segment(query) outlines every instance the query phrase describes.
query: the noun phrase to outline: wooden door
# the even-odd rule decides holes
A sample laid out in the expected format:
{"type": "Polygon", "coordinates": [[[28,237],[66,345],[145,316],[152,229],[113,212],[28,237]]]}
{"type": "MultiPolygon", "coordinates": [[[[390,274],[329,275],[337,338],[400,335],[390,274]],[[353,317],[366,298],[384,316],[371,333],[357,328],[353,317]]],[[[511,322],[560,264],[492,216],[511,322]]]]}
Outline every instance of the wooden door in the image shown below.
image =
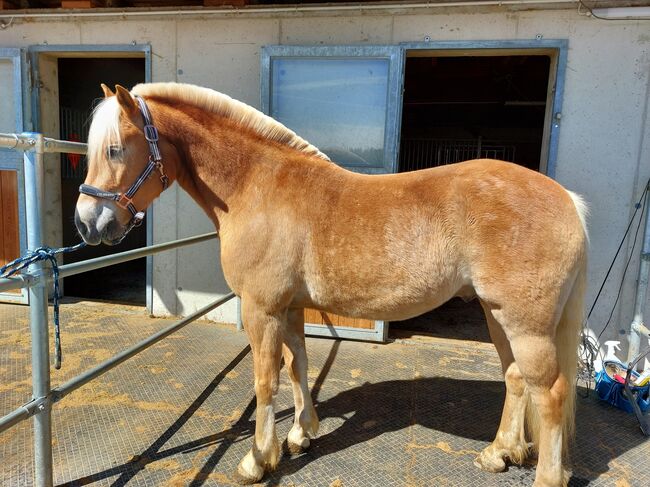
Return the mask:
{"type": "MultiPolygon", "coordinates": [[[[18,221],[18,197],[17,174],[15,171],[7,170],[0,170],[0,267],[20,256],[20,241],[18,221]]],[[[20,294],[18,290],[14,293],[20,294]]]]}
{"type": "Polygon", "coordinates": [[[304,311],[305,322],[314,325],[337,326],[341,326],[366,329],[373,329],[375,325],[375,321],[364,319],[356,319],[322,311],[308,308],[304,311]]]}

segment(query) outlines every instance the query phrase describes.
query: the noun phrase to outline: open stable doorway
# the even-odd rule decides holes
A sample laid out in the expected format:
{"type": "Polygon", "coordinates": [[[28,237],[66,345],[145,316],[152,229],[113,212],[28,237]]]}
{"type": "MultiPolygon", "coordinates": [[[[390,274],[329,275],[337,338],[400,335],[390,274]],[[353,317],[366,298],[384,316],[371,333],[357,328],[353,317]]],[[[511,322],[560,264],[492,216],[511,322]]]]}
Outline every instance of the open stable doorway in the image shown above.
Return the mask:
{"type": "MultiPolygon", "coordinates": [[[[405,65],[401,133],[398,172],[404,172],[438,166],[478,158],[494,158],[516,163],[537,171],[545,167],[548,151],[547,128],[552,88],[549,82],[551,71],[551,59],[548,55],[534,54],[500,55],[478,51],[474,55],[466,50],[461,55],[452,51],[437,52],[408,50],[405,65]]],[[[483,341],[490,341],[482,310],[477,299],[466,303],[456,297],[439,308],[416,318],[391,323],[391,333],[398,335],[418,333],[483,341]]]]}
{"type": "MultiPolygon", "coordinates": [[[[145,80],[145,59],[141,57],[97,57],[63,57],[58,59],[58,94],[60,139],[86,142],[92,110],[102,99],[101,82],[111,86],[119,84],[129,88],[145,80]]],[[[146,258],[66,278],[64,282],[65,296],[116,301],[144,305],[146,298],[146,258]]],[[[62,234],[64,246],[72,245],[80,241],[74,223],[74,215],[79,185],[83,183],[86,173],[86,157],[70,154],[61,154],[61,174],[62,234]]],[[[121,244],[114,247],[103,245],[85,248],[78,252],[64,255],[65,264],[145,246],[147,241],[146,224],[133,229],[121,244]]]]}

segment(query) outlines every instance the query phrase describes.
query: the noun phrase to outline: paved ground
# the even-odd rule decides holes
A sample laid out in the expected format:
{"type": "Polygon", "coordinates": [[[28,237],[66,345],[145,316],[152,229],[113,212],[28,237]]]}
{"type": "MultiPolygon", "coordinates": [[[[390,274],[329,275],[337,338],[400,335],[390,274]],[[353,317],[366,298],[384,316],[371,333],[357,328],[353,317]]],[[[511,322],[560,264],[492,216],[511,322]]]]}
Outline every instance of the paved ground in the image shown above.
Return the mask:
{"type": "MultiPolygon", "coordinates": [[[[481,342],[410,338],[385,345],[317,339],[308,339],[310,384],[321,420],[321,431],[310,452],[294,459],[284,458],[279,468],[260,485],[345,487],[360,486],[516,486],[533,484],[534,467],[512,467],[502,475],[481,472],[471,464],[476,453],[487,444],[496,430],[504,394],[497,358],[492,346],[481,342]]],[[[244,334],[226,326],[199,321],[63,399],[54,409],[54,456],[56,485],[169,486],[232,485],[232,471],[250,446],[254,408],[251,361],[244,334]]],[[[650,442],[645,442],[633,417],[590,398],[578,400],[578,420],[572,486],[650,486],[650,442]]],[[[64,305],[62,318],[64,355],[63,370],[53,372],[56,385],[170,322],[145,318],[142,308],[79,301],[64,305]]],[[[5,414],[29,398],[29,340],[26,307],[0,305],[0,414],[5,414]]],[[[0,435],[0,486],[32,485],[31,429],[26,422],[0,435]]],[[[291,426],[292,402],[290,385],[284,372],[277,406],[278,431],[283,438],[291,426]]]]}

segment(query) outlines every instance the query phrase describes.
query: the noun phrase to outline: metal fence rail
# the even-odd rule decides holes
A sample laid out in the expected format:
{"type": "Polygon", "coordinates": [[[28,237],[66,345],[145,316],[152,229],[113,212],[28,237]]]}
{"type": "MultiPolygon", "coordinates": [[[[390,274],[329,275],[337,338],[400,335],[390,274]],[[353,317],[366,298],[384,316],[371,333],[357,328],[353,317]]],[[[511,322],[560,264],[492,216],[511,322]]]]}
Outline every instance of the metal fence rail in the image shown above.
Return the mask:
{"type": "MultiPolygon", "coordinates": [[[[49,342],[47,287],[53,279],[51,270],[43,267],[42,262],[36,262],[29,267],[27,272],[10,278],[0,278],[0,291],[24,288],[29,288],[32,380],[32,400],[0,418],[0,433],[33,416],[35,470],[34,474],[35,485],[49,487],[53,484],[51,410],[52,405],[66,395],[101,375],[235,297],[234,293],[230,293],[216,300],[187,317],[180,320],[53,389],[50,383],[49,342]]],[[[27,249],[35,249],[42,246],[42,214],[44,174],[43,154],[49,152],[86,154],[86,144],[46,138],[37,133],[13,134],[0,133],[0,147],[24,151],[24,167],[26,198],[27,249]]],[[[206,234],[60,266],[59,271],[60,278],[74,275],[216,238],[217,232],[206,234]]]]}

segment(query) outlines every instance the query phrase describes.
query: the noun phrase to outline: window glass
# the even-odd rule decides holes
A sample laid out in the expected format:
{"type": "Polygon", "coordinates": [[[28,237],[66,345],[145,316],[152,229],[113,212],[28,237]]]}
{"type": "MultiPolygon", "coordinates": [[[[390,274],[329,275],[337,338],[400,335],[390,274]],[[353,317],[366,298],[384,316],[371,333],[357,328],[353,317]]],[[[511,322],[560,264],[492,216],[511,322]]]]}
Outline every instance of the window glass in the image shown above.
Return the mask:
{"type": "Polygon", "coordinates": [[[344,166],[369,167],[383,167],[387,157],[385,153],[385,133],[388,99],[389,59],[291,58],[276,58],[272,60],[271,73],[272,80],[271,89],[270,115],[296,132],[329,156],[334,161],[344,166]]]}
{"type": "Polygon", "coordinates": [[[0,132],[9,133],[16,132],[16,118],[14,87],[14,67],[12,59],[0,58],[0,84],[3,88],[0,98],[0,132]]]}

